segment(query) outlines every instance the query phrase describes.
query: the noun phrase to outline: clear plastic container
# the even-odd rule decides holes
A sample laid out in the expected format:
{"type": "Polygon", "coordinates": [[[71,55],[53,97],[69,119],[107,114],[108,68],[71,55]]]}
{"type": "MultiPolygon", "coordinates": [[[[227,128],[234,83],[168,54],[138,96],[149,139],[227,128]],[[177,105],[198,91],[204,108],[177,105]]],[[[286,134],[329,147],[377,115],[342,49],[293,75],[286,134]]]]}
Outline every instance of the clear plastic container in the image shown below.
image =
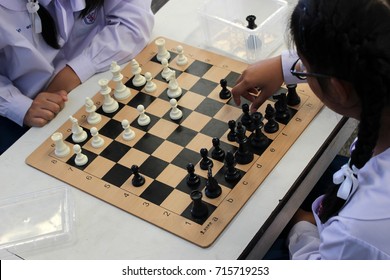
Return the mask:
{"type": "Polygon", "coordinates": [[[0,200],[0,255],[4,255],[6,251],[19,254],[25,252],[59,245],[63,245],[74,240],[73,226],[75,217],[73,203],[67,186],[62,186],[55,188],[22,195],[0,200]]]}
{"type": "Polygon", "coordinates": [[[288,12],[288,5],[286,1],[278,0],[205,0],[199,11],[201,20],[201,24],[205,40],[205,45],[210,48],[215,49],[238,58],[244,61],[251,63],[267,57],[284,43],[288,12]],[[257,26],[251,29],[246,18],[251,15],[256,17],[255,22],[257,26]]]}

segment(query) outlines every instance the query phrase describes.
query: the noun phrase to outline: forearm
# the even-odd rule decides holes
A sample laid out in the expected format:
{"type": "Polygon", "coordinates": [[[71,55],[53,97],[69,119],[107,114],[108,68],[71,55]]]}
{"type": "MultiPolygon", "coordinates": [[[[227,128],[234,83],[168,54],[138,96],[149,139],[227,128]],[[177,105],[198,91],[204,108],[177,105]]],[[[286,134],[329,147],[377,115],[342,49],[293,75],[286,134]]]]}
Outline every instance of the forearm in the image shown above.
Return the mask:
{"type": "Polygon", "coordinates": [[[53,78],[53,79],[46,89],[46,91],[51,92],[56,92],[61,90],[65,90],[68,93],[76,87],[81,84],[81,81],[77,74],[74,72],[72,68],[67,65],[53,78]]]}

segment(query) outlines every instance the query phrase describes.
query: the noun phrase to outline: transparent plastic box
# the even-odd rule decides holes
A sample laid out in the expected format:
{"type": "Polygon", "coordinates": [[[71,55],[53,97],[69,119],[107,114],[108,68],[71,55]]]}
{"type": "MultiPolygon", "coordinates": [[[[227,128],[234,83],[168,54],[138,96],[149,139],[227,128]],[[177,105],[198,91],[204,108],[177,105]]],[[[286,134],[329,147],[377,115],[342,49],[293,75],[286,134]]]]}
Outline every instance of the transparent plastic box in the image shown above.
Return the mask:
{"type": "Polygon", "coordinates": [[[199,12],[206,47],[217,50],[245,61],[251,63],[269,56],[278,48],[283,44],[285,36],[288,12],[288,2],[280,0],[204,0],[199,12]],[[253,14],[256,18],[255,22],[257,26],[253,29],[248,28],[248,24],[247,17],[253,14]]]}
{"type": "Polygon", "coordinates": [[[9,253],[19,253],[28,252],[49,247],[63,245],[74,240],[73,226],[75,217],[73,203],[67,186],[62,186],[51,189],[35,192],[0,200],[0,255],[4,255],[6,251],[9,253]]]}

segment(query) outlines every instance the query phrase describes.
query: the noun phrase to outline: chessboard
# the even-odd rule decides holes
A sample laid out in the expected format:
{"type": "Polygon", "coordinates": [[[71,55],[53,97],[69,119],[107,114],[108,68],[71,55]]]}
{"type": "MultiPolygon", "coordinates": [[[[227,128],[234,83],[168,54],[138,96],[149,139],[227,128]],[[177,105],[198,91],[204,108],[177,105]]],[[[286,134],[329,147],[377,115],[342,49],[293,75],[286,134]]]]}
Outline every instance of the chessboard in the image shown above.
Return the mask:
{"type": "Polygon", "coordinates": [[[306,85],[284,86],[271,98],[260,107],[257,113],[248,113],[248,103],[237,108],[229,94],[241,72],[249,66],[242,62],[166,38],[161,37],[152,42],[133,60],[122,69],[114,61],[111,67],[112,79],[99,81],[102,90],[87,97],[84,107],[79,109],[26,159],[26,163],[85,192],[201,247],[209,247],[224,230],[316,115],[324,106],[306,85]]]}

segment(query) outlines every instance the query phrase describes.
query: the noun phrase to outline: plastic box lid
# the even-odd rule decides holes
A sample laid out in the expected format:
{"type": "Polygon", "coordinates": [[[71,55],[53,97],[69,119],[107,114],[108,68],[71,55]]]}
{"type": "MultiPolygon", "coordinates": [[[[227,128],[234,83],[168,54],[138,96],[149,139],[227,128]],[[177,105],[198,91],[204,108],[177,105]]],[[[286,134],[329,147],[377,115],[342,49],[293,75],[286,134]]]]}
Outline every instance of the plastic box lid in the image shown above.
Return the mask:
{"type": "Polygon", "coordinates": [[[73,240],[74,236],[73,232],[74,214],[74,208],[68,187],[62,186],[51,189],[35,192],[0,200],[0,253],[5,251],[18,253],[45,248],[49,246],[62,245],[73,240]]]}

